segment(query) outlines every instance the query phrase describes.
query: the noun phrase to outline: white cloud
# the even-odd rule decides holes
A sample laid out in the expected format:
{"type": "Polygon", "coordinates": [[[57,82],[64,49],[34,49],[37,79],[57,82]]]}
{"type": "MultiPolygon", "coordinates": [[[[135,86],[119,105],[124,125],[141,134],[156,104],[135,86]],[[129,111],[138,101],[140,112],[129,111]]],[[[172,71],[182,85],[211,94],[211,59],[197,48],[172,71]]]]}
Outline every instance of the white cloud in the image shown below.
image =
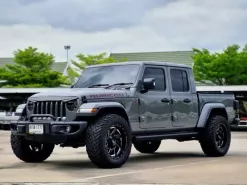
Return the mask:
{"type": "Polygon", "coordinates": [[[162,5],[167,4],[168,0],[143,0],[139,1],[127,0],[89,0],[41,0],[37,1],[29,0],[11,0],[13,1],[1,2],[0,5],[0,12],[3,12],[4,16],[0,17],[0,23],[8,25],[18,24],[41,25],[50,25],[55,28],[63,28],[69,30],[78,30],[86,32],[101,31],[106,31],[113,28],[118,28],[129,27],[137,24],[145,12],[162,5]]]}
{"type": "MultiPolygon", "coordinates": [[[[106,17],[110,16],[115,18],[107,28],[94,27],[94,31],[85,30],[84,32],[80,29],[59,28],[42,20],[37,21],[36,25],[24,21],[17,24],[4,24],[0,25],[0,38],[1,42],[0,49],[0,57],[11,57],[13,50],[30,46],[38,47],[41,51],[52,52],[58,61],[65,60],[66,56],[64,45],[71,44],[70,56],[73,57],[80,52],[87,53],[110,52],[126,52],[149,51],[185,50],[189,50],[193,47],[205,47],[214,50],[222,49],[228,45],[233,44],[238,44],[242,45],[247,43],[247,28],[246,24],[247,20],[247,2],[243,0],[220,0],[216,1],[212,0],[203,1],[193,0],[184,0],[182,1],[175,1],[155,8],[143,9],[143,12],[138,14],[137,18],[126,26],[124,19],[119,18],[116,14],[116,12],[122,8],[115,5],[114,14],[109,13],[106,17]]],[[[40,18],[37,14],[29,20],[40,18]]],[[[72,16],[68,20],[72,21],[77,19],[72,16]]],[[[131,19],[135,14],[131,14],[127,19],[131,19]]],[[[88,19],[88,24],[95,21],[88,19]]],[[[101,17],[89,16],[90,18],[94,17],[96,19],[101,17]]],[[[0,20],[5,20],[2,16],[0,20]]]]}

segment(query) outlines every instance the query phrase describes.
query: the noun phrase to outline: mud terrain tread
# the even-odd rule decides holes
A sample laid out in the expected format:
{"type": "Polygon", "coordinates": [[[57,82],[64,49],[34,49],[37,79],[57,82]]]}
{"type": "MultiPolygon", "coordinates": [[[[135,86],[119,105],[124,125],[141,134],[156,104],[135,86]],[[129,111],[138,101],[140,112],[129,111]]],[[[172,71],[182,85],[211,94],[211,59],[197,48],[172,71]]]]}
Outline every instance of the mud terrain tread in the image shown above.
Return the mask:
{"type": "Polygon", "coordinates": [[[11,136],[10,141],[12,150],[16,157],[25,162],[30,163],[36,163],[41,162],[45,160],[50,157],[51,153],[52,153],[55,146],[52,144],[44,144],[44,150],[38,153],[34,153],[30,150],[28,146],[28,142],[24,137],[11,134],[11,136]]]}
{"type": "Polygon", "coordinates": [[[207,125],[205,129],[200,133],[200,137],[199,141],[202,149],[205,154],[210,157],[220,157],[225,155],[228,151],[230,146],[231,140],[231,133],[229,124],[227,122],[226,118],[222,117],[224,116],[216,115],[214,115],[210,117],[207,125]],[[223,123],[227,128],[228,132],[228,141],[226,145],[223,149],[218,149],[215,142],[215,130],[219,123],[223,123]]]}
{"type": "Polygon", "coordinates": [[[87,130],[86,146],[86,150],[88,154],[88,156],[92,163],[96,165],[101,168],[114,168],[121,167],[127,160],[129,156],[131,148],[132,143],[131,140],[131,131],[129,126],[126,120],[122,117],[116,114],[108,114],[101,117],[89,126],[87,130]],[[116,121],[122,125],[120,126],[124,126],[125,132],[127,133],[128,137],[128,145],[124,155],[122,159],[117,161],[110,158],[110,157],[106,151],[104,146],[103,141],[105,141],[106,133],[110,125],[116,121]]]}

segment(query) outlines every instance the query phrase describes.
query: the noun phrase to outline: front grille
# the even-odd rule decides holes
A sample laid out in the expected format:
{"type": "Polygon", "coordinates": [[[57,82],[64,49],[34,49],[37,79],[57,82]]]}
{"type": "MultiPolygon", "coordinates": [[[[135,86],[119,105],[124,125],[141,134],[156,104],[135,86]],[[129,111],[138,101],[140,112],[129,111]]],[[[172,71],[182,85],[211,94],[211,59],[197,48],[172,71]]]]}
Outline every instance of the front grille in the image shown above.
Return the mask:
{"type": "Polygon", "coordinates": [[[39,101],[34,103],[33,112],[33,114],[50,114],[57,118],[58,117],[66,117],[66,112],[65,103],[61,101],[39,101]]]}

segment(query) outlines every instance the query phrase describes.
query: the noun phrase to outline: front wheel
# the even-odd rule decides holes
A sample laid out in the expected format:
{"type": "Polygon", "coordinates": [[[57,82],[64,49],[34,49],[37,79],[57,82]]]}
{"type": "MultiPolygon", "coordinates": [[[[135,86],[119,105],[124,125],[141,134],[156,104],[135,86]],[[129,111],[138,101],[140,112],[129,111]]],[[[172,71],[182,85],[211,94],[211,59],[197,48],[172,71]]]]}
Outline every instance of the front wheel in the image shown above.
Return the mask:
{"type": "Polygon", "coordinates": [[[132,144],[132,140],[131,131],[130,127],[125,119],[119,115],[113,114],[108,114],[101,117],[89,126],[87,130],[86,147],[87,152],[90,159],[94,164],[101,168],[114,168],[121,167],[128,160],[131,150],[132,144]]]}
{"type": "Polygon", "coordinates": [[[211,117],[210,117],[208,121],[208,123],[205,129],[200,133],[199,140],[200,143],[203,151],[207,156],[212,157],[218,157],[226,155],[230,147],[231,139],[231,132],[230,127],[227,121],[223,116],[215,115],[211,117]]]}
{"type": "Polygon", "coordinates": [[[10,141],[12,150],[15,155],[21,160],[28,163],[35,163],[42,162],[48,158],[51,154],[52,153],[55,146],[54,144],[43,144],[32,141],[30,141],[26,140],[23,136],[18,136],[11,134],[11,138],[10,141]]]}

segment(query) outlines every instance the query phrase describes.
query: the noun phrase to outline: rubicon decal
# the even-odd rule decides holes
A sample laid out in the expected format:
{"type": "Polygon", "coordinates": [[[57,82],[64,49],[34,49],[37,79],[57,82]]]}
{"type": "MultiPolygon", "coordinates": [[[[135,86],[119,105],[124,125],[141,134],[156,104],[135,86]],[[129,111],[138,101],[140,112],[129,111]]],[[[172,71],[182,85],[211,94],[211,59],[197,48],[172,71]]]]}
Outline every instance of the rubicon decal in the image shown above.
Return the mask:
{"type": "Polygon", "coordinates": [[[125,95],[122,93],[114,93],[112,94],[98,94],[90,95],[89,98],[107,98],[118,97],[122,97],[125,95]]]}

